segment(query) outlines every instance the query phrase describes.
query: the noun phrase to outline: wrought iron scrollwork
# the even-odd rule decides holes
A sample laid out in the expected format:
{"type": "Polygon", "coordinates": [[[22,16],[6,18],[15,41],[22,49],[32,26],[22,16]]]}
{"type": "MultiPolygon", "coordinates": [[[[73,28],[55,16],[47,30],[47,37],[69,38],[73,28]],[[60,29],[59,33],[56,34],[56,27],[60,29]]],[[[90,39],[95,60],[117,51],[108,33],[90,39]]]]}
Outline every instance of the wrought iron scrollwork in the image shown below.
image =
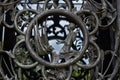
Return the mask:
{"type": "Polygon", "coordinates": [[[39,12],[35,11],[37,10],[29,9],[25,9],[20,11],[16,14],[14,21],[16,30],[17,32],[18,30],[19,34],[23,34],[24,35],[26,31],[27,28],[32,20],[39,12]]]}
{"type": "MultiPolygon", "coordinates": [[[[117,27],[113,25],[117,16],[117,12],[109,0],[52,0],[1,0],[0,3],[0,47],[0,80],[111,80],[116,79],[116,80],[120,79],[120,76],[115,74],[120,73],[119,68],[119,62],[120,64],[119,57],[119,41],[120,33],[117,29],[117,27]],[[100,46],[99,42],[97,42],[101,30],[105,30],[109,29],[113,32],[112,36],[117,39],[113,39],[113,44],[111,45],[113,49],[107,50],[103,50],[100,46]],[[15,37],[14,45],[9,49],[5,49],[5,38],[6,30],[12,30],[15,37]],[[104,67],[105,58],[110,55],[107,67],[104,67]],[[113,64],[116,64],[112,68],[111,74],[107,74],[108,71],[113,64]],[[111,29],[111,24],[113,26],[111,29]]],[[[11,40],[11,37],[7,38],[11,40]]]]}
{"type": "MultiPolygon", "coordinates": [[[[80,58],[84,51],[87,47],[88,41],[88,36],[87,32],[88,33],[83,24],[77,17],[76,15],[74,16],[75,15],[61,10],[48,10],[50,11],[46,11],[37,16],[31,23],[28,29],[27,30],[26,35],[25,39],[26,37],[26,45],[28,49],[31,53],[31,54],[34,58],[35,59],[39,62],[47,66],[54,67],[52,66],[57,67],[67,66],[71,64],[72,64],[80,58]],[[38,23],[40,23],[35,25],[37,26],[35,26],[35,27],[42,28],[46,27],[47,26],[42,26],[46,22],[43,22],[47,20],[47,17],[49,20],[49,16],[54,16],[52,15],[57,14],[57,16],[65,18],[72,18],[72,23],[74,20],[75,25],[76,23],[75,27],[74,25],[67,26],[70,27],[69,30],[71,32],[68,32],[67,36],[64,42],[63,50],[62,54],[61,52],[57,52],[60,54],[57,54],[54,50],[54,48],[49,50],[47,50],[53,46],[51,45],[46,45],[43,43],[39,42],[36,44],[43,46],[42,51],[44,51],[40,53],[46,53],[51,54],[51,58],[53,58],[53,61],[51,62],[45,61],[47,60],[41,59],[43,58],[38,56],[36,52],[35,52],[31,46],[30,40],[31,38],[29,37],[34,36],[34,35],[31,35],[34,28],[34,25],[32,24],[38,23]],[[72,44],[75,40],[76,37],[77,39],[77,37],[74,36],[76,33],[76,36],[78,35],[78,37],[79,39],[79,36],[83,36],[82,38],[83,42],[82,45],[82,49],[80,51],[76,51],[76,49],[74,52],[74,48],[71,52],[70,48],[72,48],[72,44]],[[77,32],[78,33],[74,32],[74,30],[77,25],[77,32]],[[69,55],[70,53],[72,54],[76,54],[78,56],[73,56],[69,55]],[[64,62],[60,62],[58,61],[62,60],[63,58],[64,62]],[[65,56],[60,56],[62,55],[67,55],[65,56]],[[74,58],[73,59],[72,61],[72,58],[73,57],[76,57],[74,58]],[[38,24],[42,24],[40,25],[38,24]],[[72,34],[73,36],[71,36],[72,34]],[[38,22],[39,21],[41,22],[38,22]]],[[[36,37],[37,34],[40,39],[41,37],[40,41],[42,41],[43,37],[44,37],[48,38],[47,37],[45,34],[44,36],[44,32],[40,32],[41,30],[40,31],[38,30],[39,33],[35,34],[36,37]]],[[[52,38],[55,40],[58,38],[56,37],[52,38]]],[[[44,41],[50,40],[48,39],[44,39],[44,41]]],[[[53,27],[56,28],[56,27],[57,26],[53,27]]],[[[34,31],[35,33],[37,32],[35,31],[34,31]]],[[[50,36],[48,36],[49,39],[50,36]]]]}
{"type": "Polygon", "coordinates": [[[93,12],[89,10],[80,10],[82,11],[77,11],[76,13],[82,20],[85,24],[87,29],[88,29],[90,35],[94,34],[98,31],[98,27],[99,23],[98,18],[96,14],[96,13],[93,12]]]}
{"type": "Polygon", "coordinates": [[[87,9],[92,11],[96,13],[97,13],[97,15],[99,19],[99,24],[100,28],[103,28],[104,29],[110,26],[115,20],[117,15],[116,10],[109,1],[105,0],[100,0],[100,2],[98,2],[94,0],[87,0],[87,2],[83,5],[86,5],[82,8],[85,9],[87,9]]]}

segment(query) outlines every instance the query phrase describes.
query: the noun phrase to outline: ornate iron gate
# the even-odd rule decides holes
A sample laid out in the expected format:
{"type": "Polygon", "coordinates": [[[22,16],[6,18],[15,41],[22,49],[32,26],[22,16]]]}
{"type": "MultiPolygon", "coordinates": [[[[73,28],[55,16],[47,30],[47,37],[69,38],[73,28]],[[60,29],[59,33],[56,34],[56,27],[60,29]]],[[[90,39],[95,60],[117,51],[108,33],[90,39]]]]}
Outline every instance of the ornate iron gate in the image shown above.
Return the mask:
{"type": "Polygon", "coordinates": [[[110,1],[106,0],[49,0],[0,0],[0,54],[1,52],[0,59],[1,64],[0,67],[0,80],[114,80],[112,79],[118,80],[120,79],[119,72],[119,62],[120,64],[119,55],[119,37],[120,33],[119,32],[118,27],[115,23],[117,12],[113,5],[110,1]],[[112,32],[108,35],[111,37],[109,41],[112,41],[109,45],[110,48],[108,50],[103,48],[104,45],[108,45],[105,43],[100,43],[101,37],[100,36],[102,31],[107,31],[112,32]]]}

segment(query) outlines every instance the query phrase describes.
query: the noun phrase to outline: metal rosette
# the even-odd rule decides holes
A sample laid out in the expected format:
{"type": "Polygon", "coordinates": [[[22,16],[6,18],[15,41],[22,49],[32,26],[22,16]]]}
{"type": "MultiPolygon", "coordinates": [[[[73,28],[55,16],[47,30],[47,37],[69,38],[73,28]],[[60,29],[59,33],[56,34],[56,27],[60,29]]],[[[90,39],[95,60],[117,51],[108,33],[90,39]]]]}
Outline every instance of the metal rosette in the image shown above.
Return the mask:
{"type": "MultiPolygon", "coordinates": [[[[26,32],[25,39],[26,44],[28,51],[30,51],[31,56],[41,64],[46,65],[44,66],[57,67],[61,67],[70,66],[72,64],[76,63],[82,56],[87,48],[88,44],[88,32],[83,23],[75,14],[68,12],[67,12],[63,10],[58,10],[54,9],[56,10],[50,10],[42,12],[41,14],[36,16],[35,19],[33,19],[28,28],[26,32]],[[51,36],[49,35],[47,35],[49,30],[49,27],[46,27],[46,21],[50,19],[50,18],[54,20],[53,16],[55,16],[55,15],[59,16],[58,20],[61,19],[68,20],[67,24],[74,23],[75,25],[75,30],[74,28],[73,32],[64,32],[66,33],[64,37],[65,38],[60,38],[61,37],[56,36],[57,33],[51,36]],[[67,51],[62,50],[57,53],[55,50],[55,49],[52,44],[49,43],[50,40],[55,40],[57,41],[58,39],[60,40],[64,40],[62,41],[66,43],[64,43],[62,49],[64,48],[65,50],[67,47],[67,51]],[[42,51],[35,52],[35,51],[32,46],[30,40],[33,39],[33,41],[38,41],[37,46],[41,46],[39,48],[43,51],[41,52],[42,51]],[[73,36],[69,38],[66,36],[70,36],[70,34],[75,34],[74,39],[73,38],[72,40],[73,36]],[[45,59],[46,55],[48,59],[48,60],[45,59]],[[82,45],[78,45],[77,45],[77,43],[80,44],[82,45]],[[66,44],[67,42],[67,46],[66,44]],[[79,48],[77,47],[79,46],[79,48]]],[[[57,32],[55,30],[57,29],[53,29],[53,33],[57,32]]],[[[65,25],[64,28],[65,29],[66,29],[65,25]]],[[[57,27],[55,26],[54,26],[55,28],[57,27]]],[[[60,30],[59,33],[61,32],[62,33],[60,30]]],[[[72,26],[71,28],[73,29],[72,26]]],[[[55,24],[54,22],[53,24],[55,24]]],[[[56,43],[55,41],[54,43],[56,43]]]]}

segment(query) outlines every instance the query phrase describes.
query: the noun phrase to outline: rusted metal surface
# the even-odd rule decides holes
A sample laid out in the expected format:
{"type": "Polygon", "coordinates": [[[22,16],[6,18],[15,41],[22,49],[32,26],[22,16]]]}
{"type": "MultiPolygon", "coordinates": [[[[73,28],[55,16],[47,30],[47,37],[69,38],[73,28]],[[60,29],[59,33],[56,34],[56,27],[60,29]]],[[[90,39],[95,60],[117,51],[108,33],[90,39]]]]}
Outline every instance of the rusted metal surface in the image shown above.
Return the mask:
{"type": "MultiPolygon", "coordinates": [[[[112,32],[117,33],[112,37],[115,37],[114,43],[116,44],[111,46],[115,49],[105,50],[101,49],[95,40],[99,39],[96,37],[100,34],[99,30],[111,29],[111,25],[113,25],[117,16],[117,12],[111,3],[107,0],[101,0],[98,2],[95,0],[0,0],[0,28],[1,26],[0,47],[0,76],[1,80],[112,80],[114,79],[119,80],[120,76],[118,75],[120,71],[115,71],[119,69],[119,39],[120,33],[118,29],[117,25],[112,27],[112,32]],[[15,44],[10,50],[4,49],[5,43],[4,45],[5,31],[6,27],[8,29],[13,29],[15,37],[15,44]],[[108,66],[103,71],[104,67],[105,56],[109,54],[113,56],[110,59],[109,64],[105,64],[108,66]],[[110,74],[107,73],[111,65],[114,68],[110,74]],[[9,14],[10,18],[5,18],[9,14]],[[8,58],[7,60],[5,59],[6,55],[8,58]],[[12,22],[8,23],[9,19],[12,22]]],[[[9,36],[8,39],[12,39],[9,36]]]]}

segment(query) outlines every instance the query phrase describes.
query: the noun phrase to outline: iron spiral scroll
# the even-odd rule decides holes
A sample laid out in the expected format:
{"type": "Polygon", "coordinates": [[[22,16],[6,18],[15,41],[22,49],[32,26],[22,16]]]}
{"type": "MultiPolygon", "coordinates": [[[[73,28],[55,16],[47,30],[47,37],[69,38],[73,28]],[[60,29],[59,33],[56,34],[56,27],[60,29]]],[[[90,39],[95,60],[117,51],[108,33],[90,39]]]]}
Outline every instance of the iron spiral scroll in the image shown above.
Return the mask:
{"type": "Polygon", "coordinates": [[[117,12],[110,0],[98,0],[100,1],[94,0],[0,0],[0,28],[1,32],[0,37],[0,54],[1,52],[0,60],[1,64],[0,65],[0,80],[111,80],[115,79],[118,80],[120,79],[119,72],[119,58],[119,32],[118,27],[114,26],[117,16],[117,12]],[[108,50],[104,50],[101,46],[100,42],[101,38],[100,39],[101,31],[105,31],[110,29],[112,33],[111,32],[113,44],[111,44],[111,48],[108,50]],[[110,55],[110,59],[107,63],[106,56],[110,55]],[[109,74],[108,72],[112,65],[113,69],[109,74]],[[107,64],[107,68],[104,64],[106,60],[107,64]],[[11,41],[6,44],[7,40],[11,41]],[[6,40],[6,36],[8,37],[6,40]],[[118,72],[115,71],[118,70],[118,72]]]}

